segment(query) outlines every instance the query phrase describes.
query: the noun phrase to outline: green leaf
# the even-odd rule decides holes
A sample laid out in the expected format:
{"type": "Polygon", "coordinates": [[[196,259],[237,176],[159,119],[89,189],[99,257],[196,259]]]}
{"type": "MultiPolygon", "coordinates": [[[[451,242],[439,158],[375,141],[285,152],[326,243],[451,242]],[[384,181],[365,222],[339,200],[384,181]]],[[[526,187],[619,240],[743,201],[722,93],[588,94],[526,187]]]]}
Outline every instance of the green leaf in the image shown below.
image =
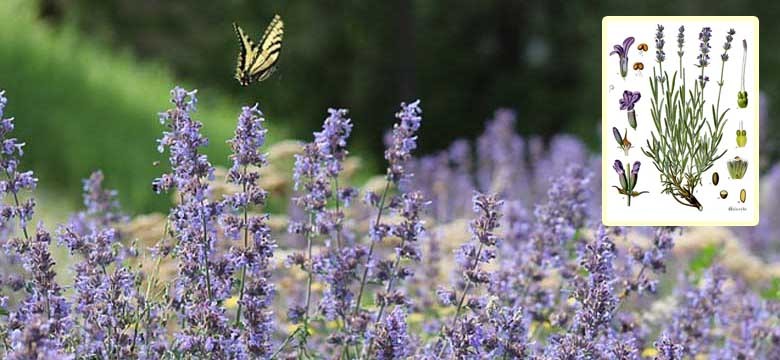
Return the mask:
{"type": "Polygon", "coordinates": [[[774,277],[771,281],[770,285],[768,288],[761,291],[761,297],[767,300],[776,301],[780,300],[780,277],[774,277]]]}
{"type": "Polygon", "coordinates": [[[689,264],[689,270],[698,276],[702,274],[706,269],[710,268],[714,261],[721,251],[721,247],[715,244],[711,244],[704,247],[692,258],[689,264]]]}
{"type": "Polygon", "coordinates": [[[7,309],[0,307],[0,316],[7,316],[9,315],[9,311],[7,309]]]}

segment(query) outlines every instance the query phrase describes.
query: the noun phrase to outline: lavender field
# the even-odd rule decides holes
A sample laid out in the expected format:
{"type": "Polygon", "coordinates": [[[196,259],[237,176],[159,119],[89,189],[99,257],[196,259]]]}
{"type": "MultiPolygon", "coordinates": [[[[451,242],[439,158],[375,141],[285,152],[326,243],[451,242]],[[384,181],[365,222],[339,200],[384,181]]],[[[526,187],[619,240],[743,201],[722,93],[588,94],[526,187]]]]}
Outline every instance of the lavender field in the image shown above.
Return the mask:
{"type": "Polygon", "coordinates": [[[169,214],[125,215],[113,191],[101,186],[113,174],[97,171],[84,181],[84,207],[64,224],[42,224],[36,217],[35,187],[48,181],[24,165],[24,139],[15,139],[14,128],[25,122],[4,110],[14,94],[0,93],[3,181],[2,227],[3,259],[0,335],[3,357],[10,359],[700,359],[780,359],[780,207],[776,190],[780,185],[780,164],[764,164],[761,224],[754,228],[610,228],[600,225],[600,160],[578,138],[562,134],[546,142],[536,137],[521,137],[514,132],[516,113],[499,108],[475,143],[459,140],[437,154],[419,157],[414,150],[426,139],[416,134],[425,125],[424,100],[401,103],[385,139],[386,172],[359,184],[354,178],[361,163],[348,152],[354,123],[346,109],[328,109],[322,127],[304,142],[284,141],[266,146],[265,116],[257,104],[239,109],[233,139],[207,139],[202,134],[196,92],[176,87],[171,92],[171,108],[160,112],[160,177],[149,181],[149,191],[172,200],[169,214]],[[202,151],[206,146],[231,148],[230,169],[215,168],[202,151]],[[68,266],[56,265],[52,253],[67,248],[68,266]],[[287,212],[268,213],[268,202],[287,204],[287,212]]]}

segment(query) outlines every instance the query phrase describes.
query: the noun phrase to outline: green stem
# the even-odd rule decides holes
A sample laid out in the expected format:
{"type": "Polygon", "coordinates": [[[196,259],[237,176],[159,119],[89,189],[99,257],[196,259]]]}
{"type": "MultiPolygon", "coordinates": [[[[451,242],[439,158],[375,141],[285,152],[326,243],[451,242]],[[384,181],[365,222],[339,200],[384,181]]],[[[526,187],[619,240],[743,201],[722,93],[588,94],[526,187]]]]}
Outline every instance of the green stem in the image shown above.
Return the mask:
{"type": "MultiPolygon", "coordinates": [[[[242,302],[245,290],[246,265],[242,265],[241,269],[240,282],[240,288],[239,297],[237,303],[237,309],[235,323],[235,327],[238,327],[240,323],[242,308],[242,302]]],[[[249,246],[248,241],[248,203],[243,206],[244,246],[246,252],[249,246]]],[[[247,166],[244,164],[242,177],[243,193],[247,196],[247,185],[246,181],[247,175],[247,166]]]]}
{"type": "MultiPolygon", "coordinates": [[[[364,292],[368,273],[369,269],[369,265],[371,261],[375,246],[376,242],[369,238],[370,243],[369,250],[367,254],[366,265],[362,276],[359,290],[358,295],[356,299],[356,304],[353,313],[354,316],[360,311],[362,296],[364,292]]],[[[375,225],[378,225],[381,219],[387,194],[388,194],[391,182],[388,180],[387,182],[380,200],[377,216],[374,222],[375,225]]]]}
{"type": "Polygon", "coordinates": [[[202,211],[201,215],[202,219],[203,235],[203,253],[205,270],[207,286],[208,298],[210,302],[213,300],[212,290],[211,285],[210,278],[209,261],[208,256],[210,244],[208,242],[207,224],[206,217],[206,211],[205,206],[202,206],[202,211]]]}
{"type": "MultiPolygon", "coordinates": [[[[466,297],[472,285],[472,280],[468,279],[457,305],[456,312],[453,318],[452,324],[453,328],[456,326],[466,297]]],[[[481,253],[483,249],[484,244],[480,243],[478,250],[476,254],[474,264],[470,270],[473,271],[478,266],[481,253]]],[[[437,357],[441,359],[446,348],[446,342],[440,350],[437,357]]]]}

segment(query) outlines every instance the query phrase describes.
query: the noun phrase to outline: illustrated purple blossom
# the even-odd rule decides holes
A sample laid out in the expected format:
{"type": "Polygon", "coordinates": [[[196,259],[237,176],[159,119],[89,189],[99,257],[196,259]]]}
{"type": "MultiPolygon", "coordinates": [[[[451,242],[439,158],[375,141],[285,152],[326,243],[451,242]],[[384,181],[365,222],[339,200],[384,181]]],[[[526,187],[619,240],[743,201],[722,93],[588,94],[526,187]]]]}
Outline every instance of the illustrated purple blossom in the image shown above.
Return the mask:
{"type": "Polygon", "coordinates": [[[250,208],[266,205],[267,192],[259,186],[260,175],[258,169],[266,164],[266,156],[261,150],[265,143],[267,130],[263,127],[264,117],[257,104],[251,107],[244,105],[238,119],[234,137],[228,141],[233,151],[231,157],[232,165],[227,175],[227,182],[238,186],[240,190],[233,194],[226,195],[224,201],[226,210],[221,220],[227,236],[234,240],[243,239],[243,246],[231,246],[230,259],[236,268],[240,268],[238,304],[235,324],[244,325],[241,340],[248,353],[257,357],[265,357],[271,354],[271,337],[273,330],[273,319],[270,312],[275,290],[269,279],[271,270],[271,262],[276,244],[271,235],[271,231],[267,223],[267,215],[249,215],[250,208]]]}
{"type": "Polygon", "coordinates": [[[724,43],[723,48],[724,52],[721,54],[721,58],[723,62],[728,61],[729,58],[728,54],[728,50],[732,47],[733,36],[736,32],[732,27],[727,33],[726,40],[724,43]]]}
{"type": "Polygon", "coordinates": [[[640,91],[635,91],[625,90],[621,99],[619,98],[620,110],[626,110],[627,112],[628,123],[633,129],[637,129],[637,123],[636,114],[634,108],[635,104],[640,100],[641,96],[640,91]]]}
{"type": "Polygon", "coordinates": [[[660,63],[665,60],[665,53],[663,49],[665,44],[664,36],[663,32],[664,30],[664,26],[658,23],[655,37],[656,53],[656,61],[660,63]]]}
{"type": "Polygon", "coordinates": [[[622,44],[618,44],[613,46],[613,51],[608,55],[617,54],[619,58],[620,72],[622,77],[625,78],[628,70],[628,53],[632,44],[633,44],[635,40],[634,37],[627,37],[622,44]]]}
{"type": "Polygon", "coordinates": [[[698,56],[697,55],[698,62],[696,66],[703,68],[709,65],[710,59],[709,53],[710,53],[711,46],[709,42],[710,40],[712,31],[710,27],[703,27],[699,35],[700,44],[699,48],[700,52],[698,56]]]}
{"type": "Polygon", "coordinates": [[[633,111],[635,104],[640,100],[641,96],[640,91],[631,91],[627,90],[623,92],[623,96],[619,101],[620,106],[620,110],[633,111]]]}
{"type": "Polygon", "coordinates": [[[685,39],[684,31],[685,33],[685,27],[681,25],[678,30],[677,43],[678,46],[678,50],[677,54],[681,59],[684,54],[684,49],[683,51],[685,39]]]}
{"type": "Polygon", "coordinates": [[[624,171],[622,162],[619,160],[615,160],[613,167],[618,175],[620,186],[613,186],[621,195],[625,195],[627,198],[627,206],[631,206],[631,199],[647,192],[648,191],[637,192],[635,190],[638,179],[638,175],[641,165],[640,161],[635,161],[631,167],[627,167],[624,171]]]}

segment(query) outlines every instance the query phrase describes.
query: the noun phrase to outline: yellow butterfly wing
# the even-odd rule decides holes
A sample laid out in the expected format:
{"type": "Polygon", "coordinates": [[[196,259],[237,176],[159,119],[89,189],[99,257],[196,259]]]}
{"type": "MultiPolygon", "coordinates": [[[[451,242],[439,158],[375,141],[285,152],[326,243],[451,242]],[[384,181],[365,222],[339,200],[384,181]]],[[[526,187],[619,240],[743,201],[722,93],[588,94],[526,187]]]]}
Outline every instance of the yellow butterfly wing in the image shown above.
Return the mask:
{"type": "Polygon", "coordinates": [[[248,72],[248,66],[252,64],[257,55],[255,51],[255,45],[244,32],[242,28],[235,23],[233,23],[234,30],[238,39],[240,47],[240,51],[238,57],[235,77],[241,85],[248,85],[249,81],[248,72]]]}
{"type": "Polygon", "coordinates": [[[253,80],[262,81],[269,77],[275,71],[275,65],[279,57],[282,45],[282,41],[284,32],[284,24],[279,15],[275,15],[265,32],[259,44],[254,50],[257,55],[252,64],[249,70],[253,80]]]}
{"type": "Polygon", "coordinates": [[[234,24],[234,29],[238,37],[241,49],[239,55],[236,73],[236,78],[240,84],[246,86],[252,82],[265,80],[273,73],[281,50],[284,24],[279,15],[275,16],[267,28],[259,44],[255,45],[238,25],[234,24]]]}

